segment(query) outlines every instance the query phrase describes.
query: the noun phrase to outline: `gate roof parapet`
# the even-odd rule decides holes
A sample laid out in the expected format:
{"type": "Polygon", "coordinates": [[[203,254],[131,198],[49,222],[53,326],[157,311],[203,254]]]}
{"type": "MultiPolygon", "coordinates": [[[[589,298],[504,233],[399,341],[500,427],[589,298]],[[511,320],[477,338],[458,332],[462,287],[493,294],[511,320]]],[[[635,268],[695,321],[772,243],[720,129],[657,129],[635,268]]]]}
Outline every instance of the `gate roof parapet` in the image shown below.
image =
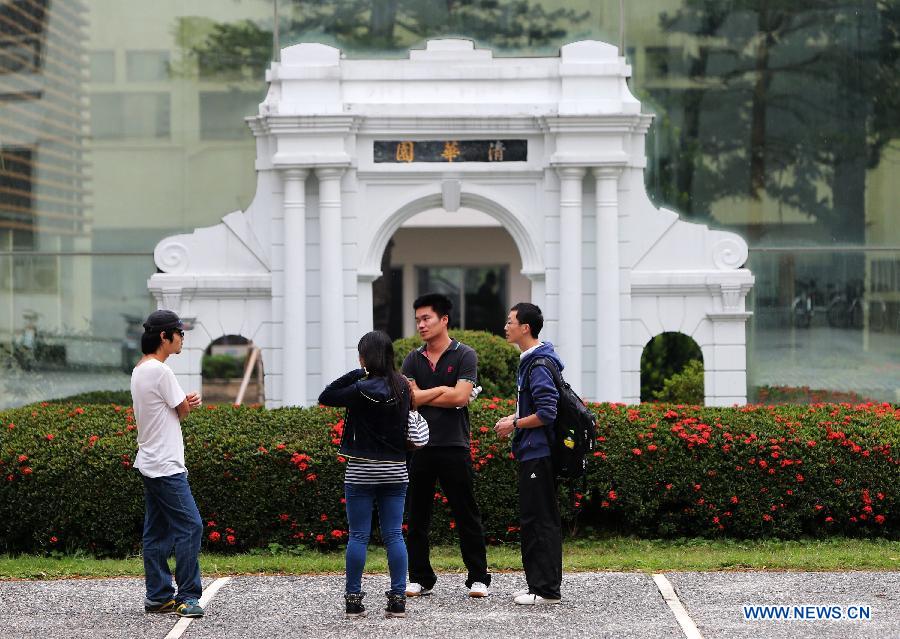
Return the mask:
{"type": "Polygon", "coordinates": [[[614,46],[596,41],[582,41],[562,46],[559,56],[495,58],[491,50],[476,48],[471,40],[439,39],[428,41],[424,49],[411,50],[407,60],[358,60],[342,57],[340,50],[326,45],[305,43],[283,49],[281,62],[275,62],[267,73],[270,88],[259,115],[324,115],[347,114],[372,116],[387,115],[469,116],[602,116],[640,113],[640,104],[631,94],[625,82],[632,70],[614,46]]]}

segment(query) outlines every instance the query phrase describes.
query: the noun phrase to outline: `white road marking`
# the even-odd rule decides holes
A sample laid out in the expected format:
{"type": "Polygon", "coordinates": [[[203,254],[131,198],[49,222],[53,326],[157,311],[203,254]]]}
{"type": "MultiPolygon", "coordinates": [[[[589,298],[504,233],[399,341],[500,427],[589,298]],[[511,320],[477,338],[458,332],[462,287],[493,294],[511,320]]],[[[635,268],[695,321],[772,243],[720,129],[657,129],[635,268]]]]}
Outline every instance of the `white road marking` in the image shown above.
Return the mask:
{"type": "Polygon", "coordinates": [[[663,574],[653,574],[652,577],[661,595],[670,608],[683,631],[685,635],[686,639],[703,639],[697,627],[687,612],[674,590],[671,584],[663,574]]]}
{"type": "MultiPolygon", "coordinates": [[[[208,603],[221,587],[230,581],[231,577],[222,577],[215,580],[209,587],[205,589],[199,601],[200,606],[205,609],[208,603]]],[[[181,617],[164,639],[180,639],[194,618],[181,617]]]]}

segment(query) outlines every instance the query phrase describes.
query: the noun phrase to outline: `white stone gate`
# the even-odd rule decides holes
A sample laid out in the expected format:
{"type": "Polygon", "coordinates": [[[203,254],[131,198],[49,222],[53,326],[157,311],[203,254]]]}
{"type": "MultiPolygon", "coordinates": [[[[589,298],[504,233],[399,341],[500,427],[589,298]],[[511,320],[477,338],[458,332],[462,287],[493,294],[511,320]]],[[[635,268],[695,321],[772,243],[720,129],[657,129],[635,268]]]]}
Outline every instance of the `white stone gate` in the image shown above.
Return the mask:
{"type": "Polygon", "coordinates": [[[644,191],[645,136],[652,119],[627,89],[630,68],[612,45],[590,40],[568,44],[553,58],[497,58],[466,40],[431,40],[424,50],[410,50],[409,60],[347,60],[333,47],[308,43],[286,48],[267,74],[270,88],[257,116],[247,119],[257,141],[257,194],[246,211],[229,213],[220,224],[162,240],[155,249],[158,269],[148,283],[160,306],[195,319],[196,329],[187,335],[184,355],[171,361],[186,390],[200,390],[200,357],[211,341],[222,335],[241,334],[263,349],[267,406],[311,404],[325,384],[355,364],[358,337],[372,328],[372,289],[387,242],[405,220],[422,211],[442,207],[449,216],[462,207],[479,210],[499,220],[516,242],[531,289],[531,300],[542,308],[547,322],[541,337],[554,341],[565,362],[567,379],[588,399],[639,402],[641,350],[652,337],[668,330],[686,333],[703,351],[707,404],[724,405],[746,402],[745,297],[754,280],[746,268],[747,244],[737,235],[682,221],[674,212],[654,207],[644,191]]]}

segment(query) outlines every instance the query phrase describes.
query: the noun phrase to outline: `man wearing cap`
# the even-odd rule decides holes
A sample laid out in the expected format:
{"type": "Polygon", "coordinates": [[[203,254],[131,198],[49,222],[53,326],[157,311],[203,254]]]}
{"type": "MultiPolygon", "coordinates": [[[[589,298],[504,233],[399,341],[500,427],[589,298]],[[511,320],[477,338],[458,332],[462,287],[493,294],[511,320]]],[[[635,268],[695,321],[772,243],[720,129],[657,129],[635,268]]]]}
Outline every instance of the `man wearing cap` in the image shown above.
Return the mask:
{"type": "Polygon", "coordinates": [[[131,389],[137,431],[138,449],[134,466],[140,473],[144,484],[145,510],[143,541],[146,592],[145,611],[149,613],[173,613],[185,617],[203,617],[204,611],[199,602],[202,590],[199,560],[203,523],[188,483],[184,457],[184,446],[180,422],[190,411],[200,407],[201,399],[197,393],[184,394],[172,370],[164,363],[169,356],[181,352],[184,335],[184,324],[173,311],[159,310],[150,314],[143,326],[145,330],[141,340],[142,358],[132,372],[131,389]],[[176,593],[167,561],[174,548],[176,593]]]}

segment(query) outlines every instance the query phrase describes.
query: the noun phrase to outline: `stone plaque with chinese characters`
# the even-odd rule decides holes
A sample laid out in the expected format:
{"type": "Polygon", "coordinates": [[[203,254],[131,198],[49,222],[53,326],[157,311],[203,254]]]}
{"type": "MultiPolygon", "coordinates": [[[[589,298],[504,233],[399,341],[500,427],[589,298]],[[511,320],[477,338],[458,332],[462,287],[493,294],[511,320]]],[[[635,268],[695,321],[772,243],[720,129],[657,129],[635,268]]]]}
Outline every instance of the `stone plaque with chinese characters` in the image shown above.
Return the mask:
{"type": "Polygon", "coordinates": [[[430,141],[387,141],[375,140],[374,145],[374,163],[402,163],[425,162],[451,163],[466,162],[522,162],[527,160],[527,140],[452,140],[430,141]]]}

